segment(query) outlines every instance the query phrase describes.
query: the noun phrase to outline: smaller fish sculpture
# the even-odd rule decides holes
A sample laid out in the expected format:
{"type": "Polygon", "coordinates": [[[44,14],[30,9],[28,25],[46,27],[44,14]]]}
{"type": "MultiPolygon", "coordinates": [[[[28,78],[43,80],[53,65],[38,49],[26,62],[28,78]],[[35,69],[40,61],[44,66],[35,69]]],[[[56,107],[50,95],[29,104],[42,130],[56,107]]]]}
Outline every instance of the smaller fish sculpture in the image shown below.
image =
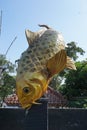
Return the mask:
{"type": "Polygon", "coordinates": [[[25,30],[26,37],[28,42],[29,46],[26,51],[23,52],[21,57],[18,63],[17,75],[16,80],[17,92],[18,98],[20,103],[23,108],[29,108],[33,105],[31,104],[38,104],[36,101],[41,97],[43,96],[46,91],[51,78],[56,74],[57,74],[63,70],[65,68],[73,69],[76,70],[75,64],[74,63],[67,55],[65,49],[65,43],[63,38],[61,34],[55,30],[51,28],[46,25],[40,25],[38,26],[43,27],[42,29],[36,32],[32,32],[29,30],[25,30]]]}

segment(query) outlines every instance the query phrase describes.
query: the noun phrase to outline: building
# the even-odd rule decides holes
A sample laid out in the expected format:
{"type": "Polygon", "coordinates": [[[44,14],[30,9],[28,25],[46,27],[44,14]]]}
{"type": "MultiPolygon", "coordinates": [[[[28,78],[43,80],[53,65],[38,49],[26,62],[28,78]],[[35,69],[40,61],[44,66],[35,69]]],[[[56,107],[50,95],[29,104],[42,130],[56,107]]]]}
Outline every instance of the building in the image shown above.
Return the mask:
{"type": "MultiPolygon", "coordinates": [[[[61,95],[63,94],[60,94],[57,90],[56,92],[53,88],[49,87],[48,88],[48,89],[44,96],[45,97],[48,99],[48,107],[58,107],[56,108],[61,107],[65,107],[67,104],[67,100],[61,95]]],[[[13,95],[9,95],[9,96],[5,98],[5,104],[6,102],[7,106],[11,107],[9,106],[14,106],[12,107],[16,106],[20,106],[19,101],[18,103],[18,98],[16,94],[11,94],[13,95]]]]}

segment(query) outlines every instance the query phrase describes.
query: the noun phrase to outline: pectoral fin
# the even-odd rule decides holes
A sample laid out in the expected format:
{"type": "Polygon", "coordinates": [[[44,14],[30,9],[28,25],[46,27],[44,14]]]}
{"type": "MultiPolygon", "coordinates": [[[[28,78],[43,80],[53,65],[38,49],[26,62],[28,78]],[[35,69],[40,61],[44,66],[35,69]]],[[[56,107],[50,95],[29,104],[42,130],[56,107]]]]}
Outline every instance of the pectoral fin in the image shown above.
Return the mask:
{"type": "Polygon", "coordinates": [[[37,105],[42,103],[34,102],[31,104],[37,104],[37,105]]]}
{"type": "Polygon", "coordinates": [[[50,77],[51,77],[56,74],[58,73],[64,69],[66,65],[67,58],[65,50],[62,50],[60,51],[53,57],[48,61],[46,66],[47,66],[48,71],[50,75],[50,77]]]}

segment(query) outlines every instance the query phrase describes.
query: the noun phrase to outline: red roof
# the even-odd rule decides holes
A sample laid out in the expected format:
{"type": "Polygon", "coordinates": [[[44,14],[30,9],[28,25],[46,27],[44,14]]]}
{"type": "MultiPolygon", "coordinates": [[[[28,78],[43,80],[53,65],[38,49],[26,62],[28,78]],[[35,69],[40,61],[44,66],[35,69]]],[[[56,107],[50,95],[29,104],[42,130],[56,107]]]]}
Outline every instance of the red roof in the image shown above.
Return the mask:
{"type": "Polygon", "coordinates": [[[11,94],[13,95],[10,95],[5,98],[5,102],[8,106],[11,105],[11,106],[14,105],[15,106],[19,104],[17,95],[15,94],[11,94]]]}
{"type": "MultiPolygon", "coordinates": [[[[63,94],[60,94],[57,90],[56,92],[53,88],[49,87],[48,88],[48,89],[46,93],[45,92],[45,97],[48,98],[48,106],[51,107],[56,107],[65,106],[67,102],[67,100],[61,95],[63,94]]],[[[9,96],[5,98],[5,103],[9,106],[16,106],[17,105],[18,106],[19,105],[18,98],[16,94],[11,94],[13,95],[9,95],[9,96]]]]}
{"type": "Polygon", "coordinates": [[[48,99],[48,106],[51,107],[61,107],[66,106],[67,102],[67,101],[61,93],[57,91],[50,87],[48,87],[48,89],[45,95],[48,99]]]}

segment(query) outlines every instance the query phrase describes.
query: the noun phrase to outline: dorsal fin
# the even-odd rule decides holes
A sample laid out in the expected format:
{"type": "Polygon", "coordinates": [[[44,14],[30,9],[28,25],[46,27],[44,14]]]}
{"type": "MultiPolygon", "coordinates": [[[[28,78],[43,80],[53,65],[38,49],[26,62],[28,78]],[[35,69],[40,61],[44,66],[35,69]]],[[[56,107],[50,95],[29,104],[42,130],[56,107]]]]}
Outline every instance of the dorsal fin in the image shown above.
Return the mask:
{"type": "Polygon", "coordinates": [[[38,31],[36,32],[33,32],[29,30],[25,30],[25,34],[29,45],[31,44],[44,33],[47,29],[48,28],[43,28],[38,31]]]}
{"type": "Polygon", "coordinates": [[[25,30],[26,37],[28,42],[28,44],[32,44],[39,36],[37,33],[33,32],[32,32],[29,30],[25,30]]]}

